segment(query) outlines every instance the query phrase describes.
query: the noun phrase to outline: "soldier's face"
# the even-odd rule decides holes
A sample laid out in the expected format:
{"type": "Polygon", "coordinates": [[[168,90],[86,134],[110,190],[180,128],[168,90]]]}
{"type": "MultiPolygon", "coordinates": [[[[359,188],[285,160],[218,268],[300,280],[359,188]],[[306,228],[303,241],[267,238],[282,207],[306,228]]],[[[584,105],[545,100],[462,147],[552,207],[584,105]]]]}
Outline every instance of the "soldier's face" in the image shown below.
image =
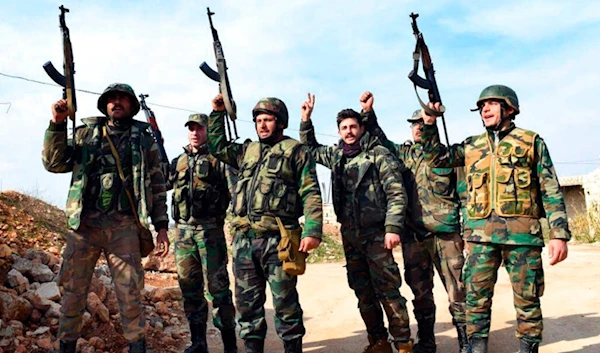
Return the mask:
{"type": "Polygon", "coordinates": [[[486,127],[493,127],[497,126],[500,122],[502,118],[502,114],[501,103],[496,100],[488,100],[483,102],[480,111],[481,117],[486,127]]]}
{"type": "Polygon", "coordinates": [[[359,141],[362,136],[364,132],[364,127],[360,126],[358,121],[353,118],[346,118],[340,122],[339,127],[338,133],[340,137],[346,145],[351,145],[359,141]]]}
{"type": "Polygon", "coordinates": [[[269,137],[275,133],[277,128],[277,120],[275,116],[270,114],[260,113],[262,114],[257,115],[255,119],[256,129],[259,139],[264,139],[269,137]]]}
{"type": "Polygon", "coordinates": [[[131,115],[132,107],[131,99],[127,94],[116,92],[108,96],[107,101],[107,112],[108,116],[112,119],[119,119],[128,117],[131,115]]]}
{"type": "Polygon", "coordinates": [[[423,125],[423,121],[422,120],[415,122],[411,123],[411,129],[413,140],[416,144],[421,142],[421,137],[423,125]]]}
{"type": "Polygon", "coordinates": [[[188,126],[188,136],[189,142],[192,147],[197,149],[202,145],[206,143],[207,139],[207,131],[206,127],[194,122],[190,122],[188,126]]]}

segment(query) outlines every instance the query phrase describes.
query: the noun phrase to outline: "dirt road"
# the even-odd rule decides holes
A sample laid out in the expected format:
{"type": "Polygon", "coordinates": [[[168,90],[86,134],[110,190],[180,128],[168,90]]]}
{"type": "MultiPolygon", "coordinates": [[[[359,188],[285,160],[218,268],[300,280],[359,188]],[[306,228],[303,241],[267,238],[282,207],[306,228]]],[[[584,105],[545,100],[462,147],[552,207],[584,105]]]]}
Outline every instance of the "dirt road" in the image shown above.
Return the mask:
{"type": "MultiPolygon", "coordinates": [[[[544,319],[544,341],[540,349],[540,353],[562,352],[600,353],[600,247],[588,246],[572,246],[567,261],[551,268],[547,263],[547,254],[544,254],[546,290],[542,300],[544,319]]],[[[367,341],[365,329],[358,312],[356,299],[347,284],[345,270],[342,263],[309,265],[306,274],[299,278],[299,289],[307,333],[304,339],[304,351],[324,353],[361,352],[367,341]]],[[[518,342],[514,336],[515,324],[515,314],[512,302],[512,290],[505,271],[501,268],[493,302],[492,328],[489,352],[494,353],[518,352],[518,342]]],[[[447,296],[436,274],[435,293],[437,309],[436,335],[439,353],[457,352],[456,333],[447,310],[447,296]]],[[[265,352],[283,352],[282,343],[274,332],[272,304],[269,297],[266,305],[269,326],[265,352]]],[[[223,350],[217,338],[211,336],[210,342],[211,350],[217,352],[223,350]]],[[[410,302],[413,294],[403,282],[402,293],[410,302]]],[[[411,331],[416,334],[416,323],[411,313],[411,331]]],[[[397,261],[401,263],[401,253],[396,251],[397,261]]],[[[411,303],[408,310],[412,311],[411,303]]]]}

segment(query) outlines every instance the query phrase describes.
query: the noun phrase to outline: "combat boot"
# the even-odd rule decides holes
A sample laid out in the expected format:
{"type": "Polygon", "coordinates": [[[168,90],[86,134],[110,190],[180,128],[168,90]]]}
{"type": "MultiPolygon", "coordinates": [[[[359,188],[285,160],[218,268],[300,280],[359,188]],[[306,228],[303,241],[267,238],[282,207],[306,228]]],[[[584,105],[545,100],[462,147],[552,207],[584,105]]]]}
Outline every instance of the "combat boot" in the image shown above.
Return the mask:
{"type": "Polygon", "coordinates": [[[418,329],[417,336],[418,340],[414,347],[413,351],[416,353],[436,353],[436,345],[434,332],[435,318],[435,308],[431,309],[421,310],[415,310],[415,317],[417,321],[418,329]]]}
{"type": "Polygon", "coordinates": [[[520,340],[520,348],[519,353],[538,353],[539,343],[540,342],[534,342],[526,340],[522,338],[520,340]]]}
{"type": "Polygon", "coordinates": [[[264,353],[264,339],[245,339],[244,342],[245,352],[248,353],[264,353]]]}
{"type": "Polygon", "coordinates": [[[395,344],[398,351],[398,353],[412,353],[413,351],[413,342],[414,341],[410,340],[406,342],[396,342],[396,344],[395,344]]]}
{"type": "Polygon", "coordinates": [[[470,345],[468,339],[466,332],[466,324],[462,323],[463,324],[457,324],[456,328],[457,330],[457,334],[459,346],[459,353],[471,353],[470,345]]]}
{"type": "Polygon", "coordinates": [[[191,323],[189,324],[191,336],[191,346],[186,349],[183,353],[208,353],[208,348],[206,338],[206,323],[191,323]]]}
{"type": "Polygon", "coordinates": [[[302,353],[302,339],[301,337],[288,341],[284,341],[284,352],[287,353],[302,353]]]}
{"type": "Polygon", "coordinates": [[[235,329],[226,329],[221,332],[222,339],[224,348],[224,353],[236,353],[238,352],[237,347],[237,345],[235,329]]]}
{"type": "Polygon", "coordinates": [[[76,353],[76,351],[77,341],[67,342],[60,341],[59,348],[59,352],[62,353],[76,353]]]}
{"type": "Polygon", "coordinates": [[[471,351],[473,353],[487,353],[488,349],[488,338],[486,337],[471,337],[470,341],[471,351]]]}
{"type": "Polygon", "coordinates": [[[140,340],[132,342],[129,343],[129,353],[146,353],[146,343],[144,338],[140,339],[140,340]]]}
{"type": "Polygon", "coordinates": [[[392,348],[390,343],[387,339],[382,337],[375,340],[375,341],[370,347],[371,350],[367,352],[374,353],[393,353],[392,348]]]}

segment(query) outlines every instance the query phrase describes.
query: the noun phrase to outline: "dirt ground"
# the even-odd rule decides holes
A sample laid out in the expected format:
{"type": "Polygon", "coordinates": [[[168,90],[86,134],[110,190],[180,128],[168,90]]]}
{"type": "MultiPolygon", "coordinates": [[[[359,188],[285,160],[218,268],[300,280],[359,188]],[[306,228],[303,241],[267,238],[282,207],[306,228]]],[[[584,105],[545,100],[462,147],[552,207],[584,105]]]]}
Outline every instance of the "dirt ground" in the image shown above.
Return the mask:
{"type": "MultiPolygon", "coordinates": [[[[540,348],[540,353],[561,352],[579,352],[600,353],[600,247],[579,245],[570,247],[569,259],[556,266],[548,266],[546,253],[544,253],[546,289],[542,301],[544,320],[544,340],[540,348]]],[[[304,338],[304,352],[327,353],[361,352],[367,341],[365,329],[358,312],[356,298],[348,287],[343,263],[327,264],[310,264],[305,275],[300,277],[298,286],[307,332],[304,338]]],[[[518,342],[514,335],[516,324],[512,298],[512,290],[505,271],[501,268],[493,302],[493,315],[489,351],[493,353],[518,352],[518,342]]],[[[447,296],[437,274],[434,291],[437,307],[436,338],[439,352],[448,353],[457,352],[456,333],[447,310],[447,296]]],[[[281,342],[274,332],[272,303],[269,295],[266,306],[269,326],[265,352],[283,352],[281,342]]],[[[218,334],[210,337],[209,342],[212,351],[220,351],[222,346],[218,334]]],[[[404,282],[400,292],[409,300],[409,311],[412,311],[412,294],[404,282]]],[[[411,329],[414,337],[416,333],[416,322],[411,313],[411,329]]],[[[401,253],[396,251],[397,262],[401,263],[401,253]]]]}

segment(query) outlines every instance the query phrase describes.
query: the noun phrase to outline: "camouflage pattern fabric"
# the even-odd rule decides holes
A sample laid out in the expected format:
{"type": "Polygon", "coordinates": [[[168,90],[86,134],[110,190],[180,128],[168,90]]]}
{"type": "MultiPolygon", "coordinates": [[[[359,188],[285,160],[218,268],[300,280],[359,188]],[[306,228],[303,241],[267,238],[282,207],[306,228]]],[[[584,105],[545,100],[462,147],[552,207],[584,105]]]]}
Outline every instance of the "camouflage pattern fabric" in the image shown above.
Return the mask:
{"type": "MultiPolygon", "coordinates": [[[[75,141],[67,140],[67,123],[56,124],[51,122],[45,134],[42,160],[46,170],[56,173],[62,173],[73,172],[66,207],[69,228],[77,230],[80,224],[80,220],[84,205],[84,195],[88,184],[90,171],[94,168],[100,156],[102,136],[101,128],[106,122],[105,116],[82,119],[86,126],[77,127],[75,134],[75,141]]],[[[139,218],[142,226],[149,228],[149,216],[156,229],[166,228],[168,223],[166,200],[165,178],[162,171],[161,162],[157,145],[148,130],[149,124],[133,120],[130,134],[131,160],[131,184],[139,218]]]]}
{"type": "Polygon", "coordinates": [[[275,328],[278,335],[282,340],[287,341],[302,337],[305,333],[305,328],[303,322],[303,312],[300,305],[298,293],[296,289],[297,276],[290,275],[282,270],[282,262],[278,258],[278,252],[277,247],[281,238],[279,232],[262,237],[251,230],[244,232],[239,232],[235,235],[232,248],[234,265],[236,305],[239,313],[238,320],[240,327],[240,338],[245,339],[265,339],[267,329],[264,306],[266,299],[266,286],[268,282],[272,294],[275,317],[275,328]]]}
{"type": "MultiPolygon", "coordinates": [[[[540,208],[540,214],[545,214],[550,226],[550,239],[571,239],[563,196],[546,144],[540,137],[536,136],[534,143],[534,154],[532,164],[528,167],[533,177],[531,182],[539,189],[539,198],[535,200],[540,208]]],[[[475,219],[467,218],[465,226],[465,240],[476,242],[488,242],[500,244],[543,246],[544,242],[540,223],[538,219],[527,217],[501,217],[493,210],[488,218],[482,219],[475,219]]],[[[437,126],[433,125],[425,125],[423,129],[422,138],[424,146],[425,158],[430,164],[436,167],[459,167],[465,165],[465,147],[473,138],[469,138],[460,144],[455,144],[448,148],[440,143],[437,126]]],[[[514,129],[514,124],[511,125],[499,133],[498,140],[500,141],[514,129]]],[[[489,132],[487,137],[493,141],[495,137],[493,133],[489,132]]]]}
{"type": "Polygon", "coordinates": [[[307,145],[316,162],[332,170],[333,202],[338,221],[345,227],[364,230],[375,229],[400,234],[404,233],[404,227],[406,204],[406,191],[403,184],[402,173],[404,166],[384,147],[379,145],[378,140],[367,133],[363,135],[360,141],[362,152],[350,159],[344,157],[341,147],[324,146],[317,142],[312,121],[301,122],[300,131],[301,141],[307,145]]]}
{"type": "Polygon", "coordinates": [[[466,307],[465,299],[466,295],[465,285],[463,281],[463,270],[465,262],[465,258],[463,253],[464,247],[464,242],[460,233],[436,233],[433,238],[435,247],[433,255],[433,262],[441,279],[447,293],[449,302],[449,311],[452,316],[453,325],[464,324],[466,321],[465,315],[466,307]]]}
{"type": "Polygon", "coordinates": [[[385,147],[379,146],[378,141],[367,133],[360,140],[361,152],[353,158],[346,158],[340,147],[331,147],[320,145],[316,140],[312,121],[301,122],[300,134],[302,143],[306,143],[317,162],[332,170],[332,177],[335,212],[342,227],[342,236],[347,266],[348,282],[358,299],[359,310],[367,328],[368,334],[373,338],[387,338],[388,334],[384,325],[382,307],[385,311],[389,322],[389,331],[395,342],[406,342],[410,337],[409,321],[406,306],[406,300],[400,293],[401,277],[397,265],[390,250],[385,249],[384,238],[387,232],[404,234],[404,217],[406,201],[406,192],[403,185],[401,173],[403,166],[390,153],[385,147]]]}
{"type": "Polygon", "coordinates": [[[223,230],[223,222],[212,221],[196,225],[178,224],[174,240],[175,254],[179,284],[183,294],[184,310],[189,322],[193,324],[206,323],[208,310],[207,301],[205,297],[205,283],[212,299],[213,307],[213,324],[221,331],[235,328],[235,311],[232,300],[232,294],[229,288],[229,276],[227,271],[228,257],[225,237],[223,230]]]}
{"type": "Polygon", "coordinates": [[[322,204],[321,193],[316,172],[316,165],[307,148],[291,138],[286,137],[272,147],[264,143],[246,141],[244,144],[232,143],[228,144],[225,138],[224,113],[213,111],[209,116],[208,139],[209,153],[239,171],[234,194],[232,196],[233,212],[236,221],[232,226],[241,231],[249,226],[257,232],[278,232],[279,228],[274,217],[280,217],[286,228],[293,229],[299,227],[298,218],[304,215],[305,221],[302,238],[309,236],[320,239],[322,232],[322,204]]]}
{"type": "MultiPolygon", "coordinates": [[[[435,245],[433,237],[428,237],[421,241],[417,241],[415,233],[409,230],[402,242],[402,247],[403,259],[405,267],[405,280],[411,289],[414,295],[413,305],[415,312],[431,309],[435,309],[435,304],[433,294],[433,283],[434,269],[433,260],[435,245]],[[408,240],[411,236],[414,239],[408,240]]],[[[436,321],[434,316],[433,321],[436,321]]]]}
{"type": "Polygon", "coordinates": [[[488,337],[491,321],[491,307],[495,284],[497,280],[497,271],[503,262],[512,285],[515,307],[517,315],[517,325],[516,336],[520,338],[524,337],[531,342],[541,342],[543,325],[540,298],[544,291],[544,275],[542,265],[541,252],[542,248],[535,246],[526,246],[486,243],[477,243],[469,242],[468,247],[468,255],[464,275],[464,279],[467,286],[467,333],[469,337],[488,337]]]}
{"type": "Polygon", "coordinates": [[[63,287],[62,305],[58,337],[65,342],[76,341],[80,336],[82,316],[86,306],[89,287],[96,263],[101,253],[104,252],[113,280],[114,288],[119,304],[122,327],[124,332],[123,336],[130,342],[136,341],[144,337],[145,318],[141,292],[144,286],[144,272],[142,268],[137,224],[131,216],[122,215],[117,212],[106,214],[96,211],[84,214],[80,227],[77,231],[66,234],[66,246],[63,252],[63,260],[57,283],[63,287]]]}
{"type": "Polygon", "coordinates": [[[365,234],[353,229],[342,228],[342,238],[346,262],[346,267],[349,287],[353,290],[358,300],[359,310],[367,329],[368,335],[375,339],[389,337],[384,324],[382,307],[386,314],[389,325],[389,332],[395,342],[407,342],[410,338],[409,319],[406,306],[406,300],[401,294],[399,290],[401,286],[401,276],[391,250],[385,249],[384,242],[385,232],[381,232],[365,234]]]}

